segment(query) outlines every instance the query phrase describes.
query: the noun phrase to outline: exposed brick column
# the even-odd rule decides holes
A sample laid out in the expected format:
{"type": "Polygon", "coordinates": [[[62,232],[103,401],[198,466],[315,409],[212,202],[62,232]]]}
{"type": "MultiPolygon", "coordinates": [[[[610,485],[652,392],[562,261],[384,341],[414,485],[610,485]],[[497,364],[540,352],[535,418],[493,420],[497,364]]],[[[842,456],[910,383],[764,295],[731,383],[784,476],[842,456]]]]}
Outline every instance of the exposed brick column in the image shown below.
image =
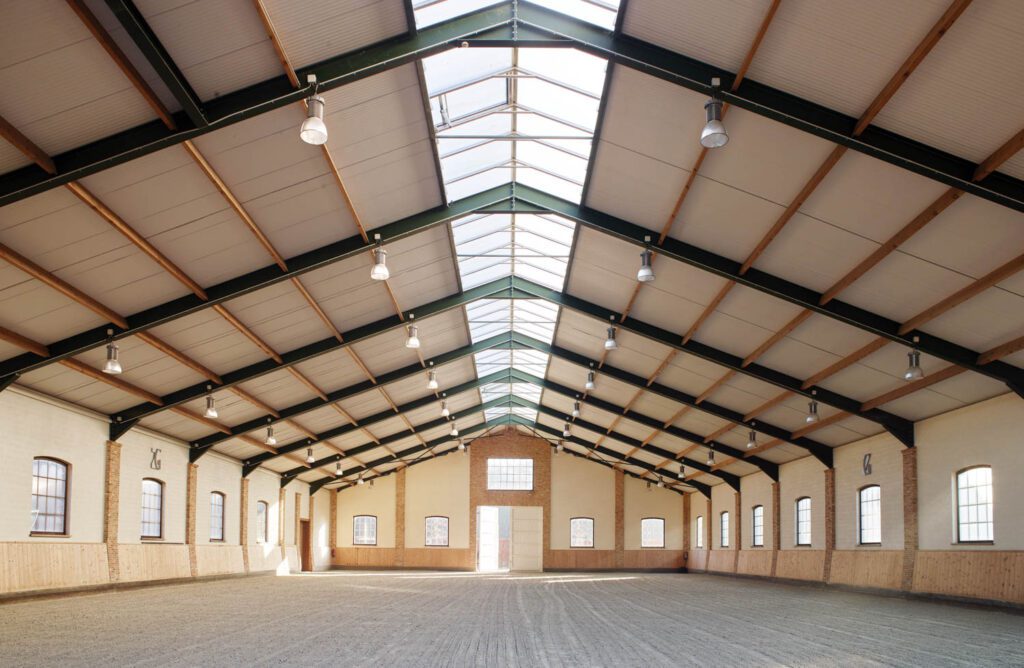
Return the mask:
{"type": "Polygon", "coordinates": [[[285,543],[286,523],[286,493],[283,487],[279,489],[278,517],[278,543],[280,550],[280,557],[283,561],[286,556],[284,547],[285,543]]]}
{"type": "Polygon", "coordinates": [[[110,582],[117,582],[120,578],[118,540],[119,516],[119,495],[121,444],[114,441],[107,441],[106,446],[104,510],[103,525],[103,533],[108,562],[108,574],[110,582]]]}
{"type": "Polygon", "coordinates": [[[337,533],[338,492],[336,489],[327,491],[330,495],[330,515],[329,538],[330,547],[332,556],[338,544],[337,533]]]}
{"type": "MultiPolygon", "coordinates": [[[[704,529],[705,535],[705,543],[706,549],[710,552],[713,548],[712,538],[713,538],[712,518],[713,506],[710,495],[706,497],[706,517],[704,529]]],[[[710,554],[707,555],[705,570],[707,570],[707,566],[710,565],[710,554]]]]}
{"type": "Polygon", "coordinates": [[[742,503],[741,492],[737,491],[734,495],[735,504],[734,519],[730,524],[735,526],[734,558],[733,569],[734,573],[738,571],[738,566],[739,556],[742,545],[742,503]]]}
{"type": "Polygon", "coordinates": [[[196,516],[198,463],[189,463],[187,473],[187,487],[185,537],[185,541],[188,546],[190,573],[194,578],[198,575],[196,545],[196,516]]]}
{"type": "Polygon", "coordinates": [[[624,485],[625,475],[622,470],[616,469],[614,481],[615,488],[614,495],[615,521],[615,567],[621,569],[625,567],[625,541],[624,536],[625,532],[624,509],[624,485]]]}
{"type": "Polygon", "coordinates": [[[405,563],[405,541],[406,507],[406,474],[407,468],[404,467],[396,473],[395,514],[395,554],[394,565],[399,568],[403,567],[405,563]]]}
{"type": "Polygon", "coordinates": [[[913,586],[914,572],[919,540],[918,521],[917,448],[907,448],[902,451],[903,473],[903,512],[904,534],[904,548],[901,589],[909,592],[913,586]]]}
{"type": "Polygon", "coordinates": [[[772,541],[772,551],[770,576],[775,577],[777,569],[777,564],[781,540],[780,496],[780,486],[778,482],[773,482],[771,486],[771,519],[772,541]]]}
{"type": "Polygon", "coordinates": [[[294,523],[295,529],[293,536],[294,541],[293,544],[298,547],[300,544],[300,536],[299,536],[301,521],[301,509],[302,493],[296,492],[294,496],[294,523]]]}
{"type": "Polygon", "coordinates": [[[250,572],[248,546],[249,542],[248,521],[249,493],[249,478],[241,478],[240,505],[240,542],[242,553],[243,566],[246,573],[250,572]]]}
{"type": "Polygon", "coordinates": [[[828,582],[830,578],[832,560],[835,547],[836,530],[835,525],[836,498],[835,489],[835,471],[832,467],[824,470],[825,480],[825,548],[823,578],[823,582],[828,582]]]}
{"type": "Polygon", "coordinates": [[[683,511],[683,524],[684,528],[683,535],[683,539],[684,561],[688,559],[688,554],[691,548],[691,537],[690,533],[691,523],[691,515],[690,500],[691,494],[687,493],[682,495],[683,511]]]}

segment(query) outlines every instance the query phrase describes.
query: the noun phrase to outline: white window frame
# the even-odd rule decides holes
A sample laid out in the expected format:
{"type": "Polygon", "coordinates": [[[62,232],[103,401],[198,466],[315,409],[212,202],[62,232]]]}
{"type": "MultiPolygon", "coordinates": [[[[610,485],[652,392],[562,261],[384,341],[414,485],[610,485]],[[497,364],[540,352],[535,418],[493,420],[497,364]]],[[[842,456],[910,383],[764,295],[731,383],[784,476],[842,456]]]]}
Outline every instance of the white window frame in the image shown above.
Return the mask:
{"type": "Polygon", "coordinates": [[[704,549],[704,518],[701,514],[696,517],[695,529],[696,531],[696,549],[704,549]]]}
{"type": "Polygon", "coordinates": [[[795,545],[799,547],[808,547],[812,546],[813,536],[813,505],[811,497],[805,496],[797,499],[794,503],[794,535],[795,545]],[[806,507],[802,509],[801,504],[806,501],[806,507]],[[806,531],[802,530],[804,525],[806,526],[806,531]],[[801,518],[805,513],[806,519],[801,518]]]}
{"type": "Polygon", "coordinates": [[[353,518],[353,527],[352,542],[353,546],[377,546],[377,516],[373,515],[355,515],[353,518]],[[372,528],[372,532],[367,530],[360,531],[360,524],[364,524],[372,528]],[[371,519],[372,522],[366,521],[371,519]],[[361,523],[360,520],[365,520],[361,523]]]}
{"type": "Polygon", "coordinates": [[[449,517],[445,516],[427,516],[424,520],[424,543],[425,547],[449,547],[449,530],[450,524],[449,517]],[[437,533],[431,531],[432,519],[437,528],[443,527],[443,542],[438,538],[432,538],[432,534],[437,533]]]}
{"type": "Polygon", "coordinates": [[[764,547],[764,506],[759,504],[752,507],[751,512],[752,527],[751,538],[751,547],[764,547]]]}
{"type": "Polygon", "coordinates": [[[731,541],[730,532],[731,520],[729,511],[722,511],[720,514],[720,547],[729,549],[731,541]]]}
{"type": "Polygon", "coordinates": [[[488,458],[487,463],[487,489],[493,491],[534,491],[534,462],[532,458],[488,458]]]}
{"type": "Polygon", "coordinates": [[[141,481],[140,508],[140,535],[142,540],[163,540],[163,525],[165,501],[165,493],[166,485],[163,481],[153,478],[145,478],[141,481]],[[146,483],[154,483],[159,491],[157,495],[149,494],[148,497],[155,497],[159,503],[159,507],[147,507],[145,502],[147,497],[146,488],[146,483]],[[158,531],[157,533],[146,533],[146,526],[155,524],[153,521],[146,522],[146,510],[154,511],[157,513],[156,524],[158,531]]]}
{"type": "Polygon", "coordinates": [[[663,549],[665,546],[665,522],[664,518],[658,517],[646,517],[641,519],[640,526],[641,537],[640,538],[640,547],[646,549],[663,549]],[[660,526],[660,541],[655,540],[646,536],[645,528],[654,526],[660,526]]]}
{"type": "Polygon", "coordinates": [[[595,534],[595,522],[593,517],[574,517],[570,519],[570,548],[594,548],[595,534]],[[577,537],[577,527],[589,527],[589,538],[585,535],[578,540],[577,537]]]}
{"type": "Polygon", "coordinates": [[[874,484],[861,487],[857,493],[857,544],[866,546],[881,545],[882,537],[881,492],[881,485],[874,484]],[[869,512],[872,513],[876,524],[877,536],[867,536],[867,538],[877,538],[877,540],[865,540],[865,533],[872,530],[871,526],[866,526],[865,519],[866,515],[865,511],[866,505],[869,512]],[[872,491],[877,491],[877,498],[865,498],[865,494],[872,491]]]}
{"type": "Polygon", "coordinates": [[[257,525],[256,540],[257,544],[269,544],[269,506],[268,502],[259,499],[256,504],[256,521],[257,525]],[[262,519],[261,516],[261,508],[262,510],[262,519]]]}
{"type": "Polygon", "coordinates": [[[224,542],[226,530],[226,495],[218,491],[212,491],[210,497],[210,515],[209,519],[210,539],[211,542],[224,542]],[[219,510],[217,502],[219,499],[219,510]]]}
{"type": "Polygon", "coordinates": [[[992,466],[986,465],[976,465],[958,471],[954,476],[954,536],[957,544],[994,544],[994,490],[992,466]],[[978,470],[988,470],[988,484],[970,485],[962,485],[962,477],[978,470]],[[964,538],[964,530],[966,526],[969,534],[971,526],[984,527],[988,532],[979,538],[964,538]],[[970,520],[972,508],[976,517],[984,517],[985,519],[970,520]],[[962,520],[966,510],[967,521],[962,520]],[[983,496],[986,500],[979,501],[983,496]]]}

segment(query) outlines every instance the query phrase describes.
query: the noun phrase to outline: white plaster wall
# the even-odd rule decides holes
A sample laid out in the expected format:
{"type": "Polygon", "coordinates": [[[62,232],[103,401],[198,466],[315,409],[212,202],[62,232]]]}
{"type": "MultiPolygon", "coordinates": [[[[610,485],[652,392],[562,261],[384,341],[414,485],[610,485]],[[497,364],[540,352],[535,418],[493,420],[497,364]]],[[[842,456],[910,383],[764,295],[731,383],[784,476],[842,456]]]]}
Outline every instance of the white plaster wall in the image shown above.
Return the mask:
{"type": "Polygon", "coordinates": [[[64,542],[102,542],[105,480],[105,455],[108,423],[91,413],[62,407],[55,402],[17,387],[11,387],[0,394],[0,470],[5,474],[0,489],[0,541],[35,542],[51,541],[64,542]],[[30,537],[31,526],[32,460],[40,455],[67,461],[71,466],[68,498],[67,537],[30,537]]]}
{"type": "Polygon", "coordinates": [[[763,471],[741,477],[742,549],[769,550],[773,549],[772,520],[772,499],[771,486],[773,481],[763,471]],[[763,546],[753,547],[753,508],[758,505],[763,506],[763,546]]]}
{"type": "Polygon", "coordinates": [[[353,547],[353,517],[357,515],[375,515],[377,519],[377,547],[395,548],[396,475],[390,475],[375,480],[372,484],[356,485],[342,490],[338,496],[338,521],[337,534],[339,547],[353,547]]]}
{"type": "MultiPolygon", "coordinates": [[[[468,456],[451,455],[428,460],[406,469],[405,524],[405,548],[421,548],[425,546],[425,518],[429,516],[447,516],[449,520],[449,548],[469,548],[469,498],[470,460],[468,456]]],[[[349,525],[348,541],[351,541],[351,525],[349,525]]],[[[378,518],[378,531],[381,525],[378,518]]]]}
{"type": "Polygon", "coordinates": [[[837,448],[834,454],[836,501],[836,549],[902,549],[904,545],[903,520],[903,479],[902,445],[889,434],[885,433],[837,448]],[[858,546],[858,524],[859,518],[858,491],[867,485],[879,485],[881,497],[881,546],[858,546]],[[866,454],[871,454],[871,474],[865,476],[863,462],[866,454]]]}
{"type": "Polygon", "coordinates": [[[187,494],[188,452],[184,445],[170,439],[133,429],[118,439],[122,446],[119,487],[120,503],[118,522],[118,542],[129,544],[141,542],[141,489],[143,478],[152,478],[164,482],[163,513],[163,543],[185,543],[185,519],[187,494]],[[153,449],[158,449],[159,470],[152,468],[153,449]]]}
{"type": "Polygon", "coordinates": [[[590,517],[594,519],[594,549],[615,550],[615,471],[599,464],[563,454],[552,458],[551,479],[551,512],[550,549],[570,549],[570,520],[574,517],[590,517]]]}
{"type": "Polygon", "coordinates": [[[1024,401],[1011,393],[917,423],[916,432],[918,471],[919,543],[923,550],[972,549],[977,550],[1024,550],[1024,405],[1024,401]],[[953,492],[956,471],[982,464],[992,466],[994,525],[994,545],[956,545],[955,540],[955,512],[953,492]]]}
{"type": "Polygon", "coordinates": [[[257,501],[265,501],[268,505],[268,520],[267,545],[278,546],[279,528],[279,500],[280,478],[276,473],[257,468],[250,476],[248,522],[248,535],[249,543],[253,545],[257,544],[257,501]]]}
{"type": "Polygon", "coordinates": [[[665,519],[665,549],[681,550],[683,546],[682,496],[667,489],[662,489],[626,475],[624,482],[624,547],[628,550],[640,549],[641,535],[641,519],[648,517],[661,517],[665,519]]]}
{"type": "Polygon", "coordinates": [[[724,482],[713,486],[711,490],[713,511],[712,524],[712,537],[713,549],[736,549],[736,535],[735,490],[724,482]],[[721,516],[723,512],[729,512],[729,547],[722,547],[721,516]]]}
{"type": "Polygon", "coordinates": [[[818,460],[812,457],[804,458],[780,465],[780,523],[781,535],[779,549],[809,549],[805,546],[796,547],[795,530],[795,503],[798,498],[807,496],[811,497],[812,521],[811,536],[812,542],[810,548],[817,549],[825,549],[825,508],[824,493],[825,487],[824,474],[825,468],[818,460]]]}
{"type": "Polygon", "coordinates": [[[238,545],[240,537],[239,525],[240,520],[241,466],[238,462],[221,457],[213,453],[208,453],[198,461],[197,480],[196,513],[196,544],[215,544],[238,545]],[[211,505],[211,496],[214,491],[224,494],[224,541],[211,541],[210,535],[211,505]]]}

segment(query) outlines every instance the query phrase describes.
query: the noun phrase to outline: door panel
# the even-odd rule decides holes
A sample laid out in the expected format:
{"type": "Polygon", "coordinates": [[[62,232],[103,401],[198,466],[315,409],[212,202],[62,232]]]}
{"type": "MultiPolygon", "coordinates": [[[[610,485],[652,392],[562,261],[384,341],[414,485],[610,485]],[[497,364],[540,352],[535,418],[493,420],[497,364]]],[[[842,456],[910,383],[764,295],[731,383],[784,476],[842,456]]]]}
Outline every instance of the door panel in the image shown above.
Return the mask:
{"type": "Polygon", "coordinates": [[[513,507],[512,512],[512,544],[510,570],[515,571],[541,571],[543,567],[543,507],[513,507]]]}

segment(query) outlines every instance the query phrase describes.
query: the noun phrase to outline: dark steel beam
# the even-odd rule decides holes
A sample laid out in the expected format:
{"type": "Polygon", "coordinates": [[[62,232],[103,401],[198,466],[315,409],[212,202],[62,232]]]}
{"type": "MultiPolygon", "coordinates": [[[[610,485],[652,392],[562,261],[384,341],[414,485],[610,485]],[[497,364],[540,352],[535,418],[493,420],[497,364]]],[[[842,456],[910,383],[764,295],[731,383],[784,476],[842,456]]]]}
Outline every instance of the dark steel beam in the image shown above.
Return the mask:
{"type": "MultiPolygon", "coordinates": [[[[794,438],[791,432],[758,419],[744,421],[743,414],[708,401],[697,402],[696,397],[659,383],[648,383],[645,378],[617,368],[605,362],[598,370],[599,374],[605,375],[632,386],[733,423],[753,429],[806,450],[828,467],[832,467],[832,449],[825,444],[805,437],[794,438]]],[[[598,361],[560,347],[540,341],[519,333],[512,333],[514,343],[536,350],[587,369],[598,367],[598,361]]],[[[756,456],[748,456],[741,451],[718,441],[711,441],[717,451],[742,459],[757,466],[774,480],[778,481],[778,465],[756,456]]],[[[705,444],[705,436],[671,425],[667,427],[655,419],[651,426],[678,438],[699,444],[705,444]]],[[[612,406],[609,408],[621,413],[621,408],[612,406]]],[[[588,399],[588,403],[599,405],[588,399]]]]}
{"type": "MultiPolygon", "coordinates": [[[[177,390],[161,397],[161,405],[146,402],[130,407],[111,416],[112,428],[135,424],[141,419],[205,396],[212,385],[216,389],[233,386],[349,346],[377,335],[406,325],[397,314],[342,333],[343,342],[332,336],[281,354],[281,363],[269,358],[220,375],[222,383],[216,384],[207,381],[177,390]]],[[[432,316],[480,299],[501,297],[509,294],[509,279],[501,279],[410,309],[409,313],[416,313],[422,321],[432,316]]]]}
{"type": "MultiPolygon", "coordinates": [[[[719,478],[740,492],[739,476],[725,471],[715,470],[703,463],[684,457],[680,457],[675,453],[653,445],[645,444],[641,441],[594,423],[589,422],[579,418],[574,418],[571,424],[593,432],[606,435],[610,438],[663,459],[678,461],[685,465],[702,472],[719,478]]],[[[509,400],[512,405],[533,409],[557,420],[564,420],[564,413],[544,404],[540,404],[512,395],[509,400]]],[[[530,380],[524,380],[528,375],[512,370],[513,378],[528,382],[535,382],[540,379],[530,380]]],[[[674,471],[667,473],[670,478],[675,475],[674,471]]],[[[545,389],[552,389],[545,384],[545,389]]]]}
{"type": "MultiPolygon", "coordinates": [[[[0,362],[0,383],[4,377],[36,369],[105,344],[108,338],[107,330],[112,328],[118,338],[132,335],[175,320],[212,306],[291,279],[338,262],[367,253],[374,245],[373,240],[365,241],[359,234],[287,259],[288,271],[283,271],[276,263],[203,289],[209,298],[205,301],[192,294],[158,305],[125,317],[129,327],[124,329],[111,323],[78,333],[47,345],[49,355],[45,357],[32,353],[25,353],[0,362]]],[[[483,207],[506,201],[511,197],[511,186],[500,186],[455,202],[447,206],[440,206],[375,229],[386,243],[401,239],[442,224],[483,207]]]]}
{"type": "MultiPolygon", "coordinates": [[[[367,380],[327,393],[325,400],[318,397],[278,410],[278,416],[266,415],[230,427],[231,434],[216,432],[193,441],[191,445],[193,449],[204,450],[219,443],[268,425],[298,417],[304,414],[382,386],[424,374],[425,370],[418,362],[377,376],[375,382],[367,380]]],[[[440,370],[444,365],[489,349],[511,346],[511,335],[507,333],[497,335],[470,345],[460,347],[427,360],[440,370]]],[[[454,389],[441,390],[450,394],[454,389]]]]}
{"type": "MultiPolygon", "coordinates": [[[[317,434],[315,438],[304,438],[277,448],[276,452],[265,452],[245,460],[245,466],[254,468],[276,458],[333,438],[339,437],[395,417],[404,413],[433,404],[437,404],[441,401],[434,395],[430,394],[397,407],[397,411],[390,408],[360,419],[356,423],[338,426],[317,434]]],[[[510,372],[506,369],[460,384],[445,391],[450,398],[490,383],[499,382],[508,382],[510,372]]],[[[500,401],[487,401],[485,408],[480,408],[479,403],[475,407],[454,413],[450,418],[440,418],[419,426],[414,426],[417,431],[441,426],[452,419],[471,414],[490,407],[501,405],[500,401]]],[[[393,435],[398,438],[408,437],[411,432],[403,431],[393,435]]],[[[341,456],[332,456],[336,459],[328,459],[328,463],[341,459],[341,456]]],[[[368,448],[379,447],[379,444],[370,443],[368,448]]],[[[359,453],[346,453],[354,456],[359,453]]]]}
{"type": "Polygon", "coordinates": [[[207,125],[202,102],[174,61],[169,55],[136,6],[131,0],[106,0],[107,5],[131,39],[181,106],[195,128],[201,128],[207,125]]]}
{"type": "MultiPolygon", "coordinates": [[[[665,426],[663,421],[598,398],[591,394],[582,403],[660,431],[679,439],[705,447],[712,448],[716,451],[746,462],[759,468],[773,480],[778,481],[778,465],[774,463],[757,456],[748,456],[743,451],[716,440],[706,442],[705,437],[673,425],[665,426]]],[[[546,389],[571,399],[579,398],[580,392],[547,379],[539,379],[520,371],[513,371],[513,377],[526,382],[532,382],[546,389]]],[[[599,372],[632,385],[632,379],[639,378],[605,364],[599,372]]],[[[548,355],[559,357],[554,350],[562,351],[548,345],[548,355]]],[[[641,382],[637,387],[656,393],[641,382]]],[[[832,449],[822,444],[816,444],[825,449],[830,456],[832,449]]],[[[543,345],[538,347],[527,345],[534,349],[544,351],[543,345]]],[[[666,458],[679,459],[669,452],[666,458]]],[[[825,464],[831,469],[831,456],[825,464]]],[[[686,463],[700,470],[699,464],[686,463]]],[[[682,394],[673,390],[671,394],[682,394]]],[[[676,401],[675,397],[666,397],[676,401]]]]}
{"type": "Polygon", "coordinates": [[[817,386],[803,389],[801,380],[767,367],[755,363],[744,366],[742,358],[693,340],[683,343],[678,335],[637,319],[632,315],[624,321],[620,313],[576,297],[558,292],[518,277],[512,277],[512,282],[515,296],[539,298],[594,318],[604,323],[608,323],[613,315],[618,327],[680,351],[696,356],[741,374],[760,380],[858,416],[881,425],[902,442],[908,437],[912,448],[914,422],[879,409],[860,411],[861,402],[838,393],[817,386]]]}
{"type": "MultiPolygon", "coordinates": [[[[706,95],[710,93],[711,78],[722,78],[721,97],[729,103],[1016,210],[1024,212],[1024,181],[996,171],[978,182],[972,180],[979,165],[872,125],[854,138],[857,119],[745,78],[736,91],[729,91],[735,74],[665,49],[526,2],[519,2],[515,18],[511,1],[391,39],[350,54],[337,56],[297,71],[301,81],[310,73],[317,74],[320,90],[329,90],[468,42],[473,47],[573,47],[706,95]]],[[[40,174],[34,165],[0,176],[0,206],[197,136],[299,101],[309,94],[307,90],[294,90],[286,76],[282,75],[206,102],[203,106],[208,125],[172,132],[157,120],[54,157],[57,175],[40,174]]]]}

